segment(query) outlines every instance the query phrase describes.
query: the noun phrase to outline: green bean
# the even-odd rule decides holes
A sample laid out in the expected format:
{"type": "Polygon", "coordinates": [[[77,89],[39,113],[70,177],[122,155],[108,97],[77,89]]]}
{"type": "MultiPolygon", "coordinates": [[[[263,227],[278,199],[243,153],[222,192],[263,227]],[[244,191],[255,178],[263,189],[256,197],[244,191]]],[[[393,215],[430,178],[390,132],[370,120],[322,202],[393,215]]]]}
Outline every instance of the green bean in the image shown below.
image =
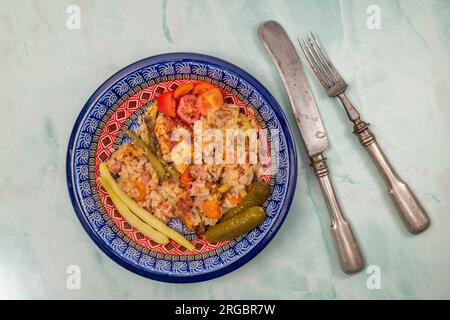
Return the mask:
{"type": "Polygon", "coordinates": [[[139,136],[124,128],[125,134],[130,137],[135,144],[146,152],[147,158],[150,162],[152,166],[157,172],[159,177],[163,179],[167,177],[167,172],[173,177],[177,179],[180,177],[180,173],[174,168],[165,161],[162,157],[158,156],[154,150],[142,140],[139,136]],[[152,165],[155,163],[156,167],[152,165]],[[157,160],[160,165],[156,162],[157,160]],[[164,174],[163,171],[161,171],[164,170],[164,174]],[[159,169],[159,174],[158,172],[159,169]]]}
{"type": "Polygon", "coordinates": [[[144,150],[146,154],[146,156],[148,160],[160,179],[164,179],[167,177],[167,173],[165,168],[164,167],[161,163],[159,158],[147,145],[139,136],[129,130],[128,130],[124,128],[123,130],[128,137],[133,141],[135,145],[144,150]]]}
{"type": "Polygon", "coordinates": [[[178,180],[181,174],[172,166],[165,161],[162,157],[158,157],[160,162],[163,166],[167,172],[168,173],[173,177],[178,180]]]}
{"type": "Polygon", "coordinates": [[[106,163],[101,163],[99,168],[100,174],[101,179],[111,188],[113,193],[116,194],[120,201],[124,203],[126,207],[139,217],[143,221],[158,231],[163,235],[169,238],[182,245],[190,251],[194,251],[195,247],[185,238],[179,233],[172,229],[166,225],[160,220],[148,211],[142,207],[122,190],[118,184],[114,179],[108,169],[106,163]]]}
{"type": "Polygon", "coordinates": [[[105,180],[100,177],[99,180],[101,184],[106,191],[119,212],[123,217],[129,224],[137,229],[143,234],[158,243],[162,244],[166,244],[169,242],[169,238],[161,232],[156,230],[149,225],[145,223],[134,214],[130,210],[127,206],[113,190],[111,185],[105,180]]]}

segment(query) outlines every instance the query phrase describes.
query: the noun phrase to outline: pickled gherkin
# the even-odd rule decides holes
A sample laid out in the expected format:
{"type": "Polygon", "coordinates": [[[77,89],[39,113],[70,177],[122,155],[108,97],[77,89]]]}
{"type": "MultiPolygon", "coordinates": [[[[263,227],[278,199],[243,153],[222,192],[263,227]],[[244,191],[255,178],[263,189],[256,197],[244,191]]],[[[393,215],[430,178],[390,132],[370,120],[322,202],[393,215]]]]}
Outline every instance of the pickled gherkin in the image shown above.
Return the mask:
{"type": "Polygon", "coordinates": [[[209,242],[214,243],[231,240],[255,228],[262,223],[265,217],[265,213],[263,207],[254,206],[239,213],[228,219],[213,226],[206,231],[205,237],[209,242]]]}
{"type": "Polygon", "coordinates": [[[252,207],[257,206],[261,206],[268,198],[270,194],[270,187],[267,183],[261,182],[253,182],[250,186],[250,190],[242,202],[238,205],[225,212],[220,221],[225,221],[242,212],[252,207]]]}

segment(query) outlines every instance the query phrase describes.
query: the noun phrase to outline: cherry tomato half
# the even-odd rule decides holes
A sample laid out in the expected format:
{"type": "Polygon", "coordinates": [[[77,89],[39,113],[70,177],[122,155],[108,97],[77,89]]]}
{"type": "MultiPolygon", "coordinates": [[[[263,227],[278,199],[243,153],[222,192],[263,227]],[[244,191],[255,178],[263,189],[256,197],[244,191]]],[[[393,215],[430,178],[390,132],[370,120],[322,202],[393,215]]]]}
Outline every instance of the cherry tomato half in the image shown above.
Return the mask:
{"type": "Polygon", "coordinates": [[[199,111],[202,115],[206,115],[210,112],[211,112],[215,111],[219,109],[223,106],[224,102],[223,96],[219,88],[213,88],[201,94],[198,98],[197,103],[197,107],[199,111]]]}
{"type": "Polygon", "coordinates": [[[165,115],[166,115],[173,118],[177,117],[176,108],[176,102],[173,96],[173,92],[171,90],[160,95],[157,99],[157,103],[158,111],[159,111],[165,115]]]}

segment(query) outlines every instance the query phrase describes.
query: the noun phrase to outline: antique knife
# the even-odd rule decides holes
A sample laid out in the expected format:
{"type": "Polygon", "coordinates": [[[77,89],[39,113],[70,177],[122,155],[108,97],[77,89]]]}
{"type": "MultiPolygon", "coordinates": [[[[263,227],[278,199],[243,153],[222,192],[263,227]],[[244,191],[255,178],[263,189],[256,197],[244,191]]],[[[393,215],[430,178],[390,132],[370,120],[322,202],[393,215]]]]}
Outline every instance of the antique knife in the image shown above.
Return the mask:
{"type": "Polygon", "coordinates": [[[364,263],[359,247],[349,224],[344,217],[329,176],[329,170],[323,153],[328,147],[327,135],[316,106],[315,101],[296,52],[286,32],[277,21],[265,21],[259,28],[259,36],[264,45],[275,61],[286,89],[305,145],[311,161],[311,165],[318,180],[330,215],[331,223],[331,229],[339,260],[343,271],[348,274],[357,272],[363,269],[364,263]]]}

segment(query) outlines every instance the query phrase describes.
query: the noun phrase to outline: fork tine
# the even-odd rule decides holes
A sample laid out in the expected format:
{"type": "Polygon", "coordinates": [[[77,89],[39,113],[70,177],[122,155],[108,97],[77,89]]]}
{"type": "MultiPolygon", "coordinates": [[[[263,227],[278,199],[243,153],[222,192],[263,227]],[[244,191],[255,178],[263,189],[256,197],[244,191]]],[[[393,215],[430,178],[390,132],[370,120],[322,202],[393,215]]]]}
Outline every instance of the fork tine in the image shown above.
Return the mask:
{"type": "Polygon", "coordinates": [[[303,42],[304,42],[308,51],[309,56],[312,62],[315,64],[316,68],[319,72],[327,85],[326,88],[331,87],[333,84],[333,79],[328,76],[327,72],[323,68],[322,62],[320,61],[314,51],[314,49],[311,44],[310,39],[309,40],[307,36],[303,38],[303,42]]]}
{"type": "Polygon", "coordinates": [[[307,40],[303,37],[303,45],[299,38],[298,41],[303,52],[306,58],[312,69],[321,83],[323,87],[328,88],[332,85],[332,84],[326,76],[323,71],[320,67],[319,63],[316,60],[312,52],[307,40]]]}
{"type": "Polygon", "coordinates": [[[330,84],[329,87],[332,87],[335,83],[336,82],[330,70],[327,66],[326,61],[323,60],[317,49],[316,45],[314,45],[314,43],[313,39],[308,36],[306,36],[311,53],[311,54],[314,58],[315,59],[318,66],[324,75],[328,80],[330,84]]]}
{"type": "Polygon", "coordinates": [[[336,82],[338,82],[342,80],[342,79],[339,73],[335,68],[322,48],[320,44],[312,32],[310,34],[312,38],[314,47],[317,48],[316,52],[321,58],[321,59],[324,63],[324,67],[326,66],[330,73],[331,77],[333,77],[336,82]]]}

